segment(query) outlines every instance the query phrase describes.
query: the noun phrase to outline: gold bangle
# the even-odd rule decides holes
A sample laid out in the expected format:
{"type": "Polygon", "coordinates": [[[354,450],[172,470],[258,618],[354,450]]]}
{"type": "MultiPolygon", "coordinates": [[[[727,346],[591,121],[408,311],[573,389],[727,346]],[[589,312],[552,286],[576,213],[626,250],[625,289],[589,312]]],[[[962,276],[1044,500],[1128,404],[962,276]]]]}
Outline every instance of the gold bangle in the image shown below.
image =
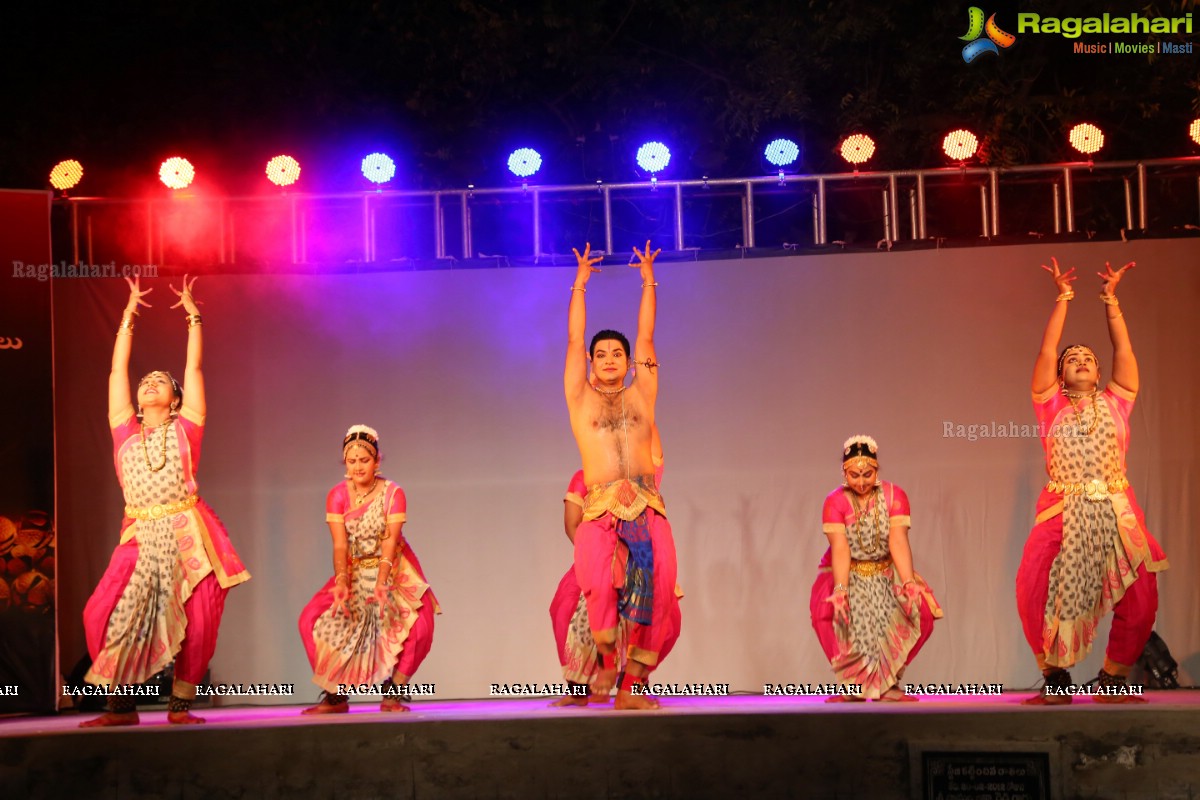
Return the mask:
{"type": "Polygon", "coordinates": [[[643,282],[642,288],[654,287],[658,287],[658,282],[643,282]]]}
{"type": "Polygon", "coordinates": [[[334,579],[335,583],[340,579],[347,579],[347,573],[343,571],[344,572],[339,572],[335,574],[335,578],[334,579]]]}
{"type": "Polygon", "coordinates": [[[848,586],[845,584],[839,584],[835,584],[833,588],[834,594],[839,592],[844,593],[848,593],[848,586]]]}
{"type": "Polygon", "coordinates": [[[1072,290],[1068,290],[1063,292],[1056,298],[1056,302],[1061,301],[1069,301],[1075,298],[1075,292],[1072,290]]]}
{"type": "Polygon", "coordinates": [[[1110,319],[1115,319],[1123,317],[1123,312],[1118,312],[1118,313],[1107,318],[1110,319]]]}
{"type": "Polygon", "coordinates": [[[118,328],[118,334],[126,333],[128,335],[132,335],[134,327],[134,321],[132,315],[125,315],[122,320],[118,328]]]}
{"type": "Polygon", "coordinates": [[[202,318],[200,314],[189,314],[186,318],[188,327],[189,329],[197,326],[202,325],[202,318]]]}
{"type": "Polygon", "coordinates": [[[1105,305],[1114,306],[1118,306],[1119,302],[1115,294],[1111,295],[1102,294],[1099,295],[1101,300],[1105,305]]]}
{"type": "Polygon", "coordinates": [[[579,291],[586,294],[586,289],[587,288],[573,285],[570,288],[571,291],[579,291]]]}

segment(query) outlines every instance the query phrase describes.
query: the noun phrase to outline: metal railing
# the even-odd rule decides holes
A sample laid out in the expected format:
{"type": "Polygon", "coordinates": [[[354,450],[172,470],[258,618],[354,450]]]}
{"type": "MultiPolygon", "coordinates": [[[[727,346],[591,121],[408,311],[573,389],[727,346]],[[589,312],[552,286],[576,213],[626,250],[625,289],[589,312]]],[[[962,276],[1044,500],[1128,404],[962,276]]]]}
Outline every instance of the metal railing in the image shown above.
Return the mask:
{"type": "MultiPolygon", "coordinates": [[[[756,247],[756,191],[807,190],[811,197],[812,245],[827,245],[830,192],[834,187],[880,192],[882,207],[882,243],[901,242],[901,197],[904,192],[911,240],[928,239],[928,189],[941,185],[977,180],[979,192],[979,235],[986,238],[1001,236],[1004,221],[1002,193],[1008,181],[1048,185],[1047,207],[1055,234],[1076,232],[1075,185],[1080,173],[1119,179],[1123,182],[1125,229],[1145,230],[1148,217],[1147,182],[1156,177],[1195,177],[1197,191],[1196,221],[1200,223],[1200,156],[1106,163],[1072,162],[999,168],[961,166],[931,169],[761,176],[745,178],[564,185],[530,185],[431,191],[386,190],[317,194],[293,193],[276,195],[190,199],[216,207],[215,256],[219,264],[237,263],[239,253],[233,208],[262,203],[285,211],[290,246],[278,251],[293,264],[309,263],[309,212],[329,204],[356,205],[357,232],[342,230],[343,237],[357,238],[362,244],[353,248],[364,263],[378,260],[378,212],[385,204],[413,200],[431,209],[429,224],[435,258],[473,258],[476,229],[472,211],[485,199],[528,203],[533,251],[505,256],[543,258],[544,203],[557,199],[586,198],[601,202],[605,251],[614,252],[614,193],[671,200],[673,250],[685,250],[684,200],[689,195],[716,189],[741,199],[741,247],[756,247]],[[449,230],[457,223],[457,253],[451,254],[449,230]]],[[[54,201],[68,208],[72,252],[75,262],[95,263],[93,217],[98,207],[122,205],[144,210],[142,238],[148,263],[164,263],[163,221],[169,210],[177,210],[178,197],[165,196],[153,199],[66,197],[54,201]]]]}

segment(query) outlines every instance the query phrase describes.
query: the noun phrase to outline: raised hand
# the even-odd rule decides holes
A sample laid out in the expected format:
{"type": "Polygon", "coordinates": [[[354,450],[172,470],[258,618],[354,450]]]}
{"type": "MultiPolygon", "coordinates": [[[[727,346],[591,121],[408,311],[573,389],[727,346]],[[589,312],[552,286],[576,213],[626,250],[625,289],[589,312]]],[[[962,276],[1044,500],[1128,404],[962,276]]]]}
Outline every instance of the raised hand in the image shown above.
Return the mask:
{"type": "Polygon", "coordinates": [[[138,306],[151,307],[143,298],[154,290],[152,289],[140,290],[140,278],[130,278],[126,277],[125,280],[130,288],[130,294],[125,311],[125,315],[138,314],[138,306]]]}
{"type": "Polygon", "coordinates": [[[1097,274],[1103,282],[1102,294],[1110,297],[1114,295],[1117,286],[1126,271],[1135,267],[1137,263],[1130,261],[1118,270],[1114,271],[1108,261],[1105,265],[1105,272],[1098,272],[1097,274]]]}
{"type": "Polygon", "coordinates": [[[630,267],[637,267],[641,269],[644,277],[648,274],[652,276],[652,271],[654,260],[661,252],[661,248],[657,249],[652,253],[650,250],[650,240],[647,240],[644,251],[639,251],[636,246],[632,249],[637,258],[637,262],[630,261],[630,267]]]}
{"type": "Polygon", "coordinates": [[[176,290],[173,284],[169,284],[170,290],[179,297],[178,301],[169,308],[173,309],[182,306],[189,315],[199,315],[198,305],[193,296],[192,289],[197,278],[191,278],[190,281],[186,273],[181,284],[182,290],[176,290]]]}
{"type": "Polygon", "coordinates": [[[584,253],[582,254],[574,247],[573,252],[577,260],[578,270],[575,285],[581,287],[585,285],[590,278],[592,273],[602,271],[595,264],[601,263],[603,259],[603,254],[591,258],[590,251],[590,242],[586,244],[584,253]]]}
{"type": "Polygon", "coordinates": [[[1077,279],[1074,266],[1062,273],[1056,258],[1051,257],[1052,266],[1041,265],[1043,269],[1050,273],[1058,289],[1060,295],[1073,291],[1071,285],[1072,282],[1077,279]]]}

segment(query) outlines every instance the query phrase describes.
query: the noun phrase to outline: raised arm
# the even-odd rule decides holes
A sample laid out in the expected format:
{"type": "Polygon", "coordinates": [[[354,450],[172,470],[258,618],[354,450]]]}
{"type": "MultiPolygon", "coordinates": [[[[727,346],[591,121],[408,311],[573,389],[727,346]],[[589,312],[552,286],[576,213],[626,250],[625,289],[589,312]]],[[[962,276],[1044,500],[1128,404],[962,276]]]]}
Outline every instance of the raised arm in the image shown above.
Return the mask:
{"type": "Polygon", "coordinates": [[[650,252],[650,242],[648,239],[644,251],[639,251],[635,246],[634,251],[639,263],[632,265],[640,269],[642,283],[637,335],[634,347],[634,361],[639,368],[633,384],[653,410],[658,388],[658,366],[654,342],[654,333],[656,318],[656,282],[654,277],[653,264],[661,249],[650,252]]]}
{"type": "Polygon", "coordinates": [[[1105,311],[1109,334],[1113,349],[1113,363],[1112,382],[1131,393],[1136,394],[1139,388],[1139,376],[1137,363],[1132,347],[1127,327],[1115,294],[1116,287],[1126,271],[1136,266],[1135,262],[1129,262],[1114,273],[1110,264],[1106,261],[1106,273],[1098,273],[1104,282],[1100,298],[1105,304],[1105,311]]]}
{"type": "Polygon", "coordinates": [[[138,306],[151,307],[143,298],[153,290],[140,290],[140,279],[126,279],[130,293],[115,340],[109,379],[108,414],[110,421],[116,419],[132,408],[133,404],[130,392],[129,363],[132,346],[134,319],[138,312],[138,306]]]}
{"type": "Polygon", "coordinates": [[[201,316],[192,292],[196,278],[189,279],[185,274],[179,291],[171,284],[170,289],[180,298],[171,308],[183,307],[187,314],[188,336],[187,357],[184,374],[184,390],[183,406],[202,419],[206,414],[206,400],[202,369],[202,359],[203,349],[201,316]]]}
{"type": "Polygon", "coordinates": [[[572,249],[577,259],[577,273],[571,288],[571,295],[568,314],[568,341],[564,374],[564,390],[570,406],[587,386],[586,315],[585,295],[587,283],[592,273],[601,271],[594,265],[602,261],[602,256],[591,257],[590,252],[590,242],[582,255],[577,249],[572,249]]]}
{"type": "Polygon", "coordinates": [[[1043,269],[1050,273],[1057,287],[1058,295],[1046,327],[1040,349],[1035,364],[1032,380],[1032,392],[1036,395],[1043,394],[1054,386],[1058,379],[1057,368],[1057,353],[1067,314],[1067,304],[1075,296],[1071,284],[1076,279],[1074,266],[1065,272],[1061,272],[1056,258],[1051,258],[1052,266],[1041,265],[1043,269]]]}

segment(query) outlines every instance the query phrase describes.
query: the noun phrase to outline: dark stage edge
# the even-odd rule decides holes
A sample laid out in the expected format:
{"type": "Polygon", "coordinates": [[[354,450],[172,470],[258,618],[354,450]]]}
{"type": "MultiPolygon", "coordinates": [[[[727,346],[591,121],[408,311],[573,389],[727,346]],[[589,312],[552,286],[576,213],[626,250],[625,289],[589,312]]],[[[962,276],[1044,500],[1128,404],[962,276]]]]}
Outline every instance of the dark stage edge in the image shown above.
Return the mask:
{"type": "Polygon", "coordinates": [[[207,726],[168,727],[163,712],[143,713],[140,728],[78,730],[81,715],[0,720],[0,786],[7,798],[371,798],[639,798],[644,797],[899,798],[922,795],[921,751],[1032,752],[1048,754],[1051,798],[1193,798],[1200,795],[1200,691],[1147,692],[1147,705],[1103,706],[1081,698],[1068,707],[1038,708],[1018,705],[1023,696],[927,698],[916,704],[824,704],[820,698],[668,698],[659,712],[616,712],[609,706],[550,710],[543,699],[413,703],[413,713],[383,715],[372,705],[356,705],[350,714],[319,718],[301,717],[294,706],[206,709],[207,726]]]}

